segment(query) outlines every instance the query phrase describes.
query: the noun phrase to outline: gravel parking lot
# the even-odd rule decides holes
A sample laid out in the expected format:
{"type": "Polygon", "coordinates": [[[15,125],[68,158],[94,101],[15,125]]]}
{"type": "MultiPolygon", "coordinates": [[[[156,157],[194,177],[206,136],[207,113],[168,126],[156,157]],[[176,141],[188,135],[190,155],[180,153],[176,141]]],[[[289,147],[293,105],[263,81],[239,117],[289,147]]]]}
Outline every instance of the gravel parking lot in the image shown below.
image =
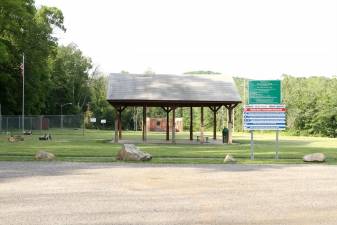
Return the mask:
{"type": "Polygon", "coordinates": [[[38,162],[0,162],[0,224],[9,225],[52,225],[65,224],[69,225],[86,224],[135,224],[139,225],[176,224],[292,224],[296,225],[303,224],[337,224],[337,166],[317,165],[172,165],[88,163],[38,162]]]}

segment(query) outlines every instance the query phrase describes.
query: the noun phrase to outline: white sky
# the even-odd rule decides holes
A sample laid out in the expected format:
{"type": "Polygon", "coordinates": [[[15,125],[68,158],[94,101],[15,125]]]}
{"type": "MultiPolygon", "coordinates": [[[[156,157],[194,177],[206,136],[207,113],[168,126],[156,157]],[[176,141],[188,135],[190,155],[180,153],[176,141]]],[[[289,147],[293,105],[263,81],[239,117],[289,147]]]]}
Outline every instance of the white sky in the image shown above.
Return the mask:
{"type": "Polygon", "coordinates": [[[118,72],[126,70],[132,73],[142,73],[149,68],[158,73],[181,73],[194,70],[211,70],[230,75],[260,79],[278,79],[283,73],[299,76],[323,75],[328,76],[337,75],[337,0],[331,0],[180,0],[54,0],[36,0],[37,5],[56,6],[63,11],[65,19],[66,33],[57,35],[60,39],[60,43],[65,44],[73,42],[105,72],[118,72]]]}

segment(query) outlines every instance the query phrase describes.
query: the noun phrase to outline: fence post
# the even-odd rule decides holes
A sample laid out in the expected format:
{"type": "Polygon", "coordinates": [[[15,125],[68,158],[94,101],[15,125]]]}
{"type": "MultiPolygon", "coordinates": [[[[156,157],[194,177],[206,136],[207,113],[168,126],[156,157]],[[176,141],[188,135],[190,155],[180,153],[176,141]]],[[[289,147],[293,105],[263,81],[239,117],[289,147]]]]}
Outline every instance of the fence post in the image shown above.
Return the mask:
{"type": "Polygon", "coordinates": [[[43,124],[42,126],[43,122],[43,115],[41,115],[40,118],[40,132],[42,135],[42,128],[43,124]]]}

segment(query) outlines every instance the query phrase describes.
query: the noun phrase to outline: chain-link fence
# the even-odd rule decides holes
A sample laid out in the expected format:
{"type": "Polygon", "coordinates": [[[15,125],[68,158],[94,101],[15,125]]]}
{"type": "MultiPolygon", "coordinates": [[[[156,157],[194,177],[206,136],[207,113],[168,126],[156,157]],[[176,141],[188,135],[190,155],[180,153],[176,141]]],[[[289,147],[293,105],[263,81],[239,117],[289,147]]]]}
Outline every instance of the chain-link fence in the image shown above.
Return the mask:
{"type": "Polygon", "coordinates": [[[60,134],[70,133],[73,134],[84,134],[84,125],[83,115],[39,115],[25,116],[24,119],[20,116],[10,116],[2,115],[0,118],[0,133],[14,134],[16,133],[29,132],[41,134],[45,133],[60,134]]]}

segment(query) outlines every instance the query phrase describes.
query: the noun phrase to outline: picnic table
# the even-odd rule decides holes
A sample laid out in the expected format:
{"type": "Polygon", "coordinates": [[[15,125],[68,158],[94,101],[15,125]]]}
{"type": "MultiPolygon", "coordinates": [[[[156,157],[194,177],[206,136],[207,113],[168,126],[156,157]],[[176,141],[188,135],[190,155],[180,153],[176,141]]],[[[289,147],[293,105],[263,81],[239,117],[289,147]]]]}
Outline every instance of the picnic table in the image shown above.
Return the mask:
{"type": "Polygon", "coordinates": [[[52,137],[50,133],[48,134],[44,134],[44,135],[39,137],[39,140],[52,140],[52,137]]]}
{"type": "MultiPolygon", "coordinates": [[[[209,137],[204,135],[204,139],[205,143],[209,143],[209,137]]],[[[201,136],[202,135],[197,135],[196,138],[197,136],[197,141],[202,141],[200,140],[201,136]]]]}

